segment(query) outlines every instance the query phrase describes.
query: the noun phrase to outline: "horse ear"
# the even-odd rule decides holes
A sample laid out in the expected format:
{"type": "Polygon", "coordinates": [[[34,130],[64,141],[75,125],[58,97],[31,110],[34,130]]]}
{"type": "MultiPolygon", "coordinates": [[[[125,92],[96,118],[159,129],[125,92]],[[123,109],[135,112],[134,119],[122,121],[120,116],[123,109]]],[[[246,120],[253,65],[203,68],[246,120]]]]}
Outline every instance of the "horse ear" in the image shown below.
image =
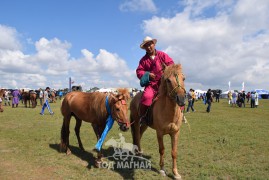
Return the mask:
{"type": "Polygon", "coordinates": [[[112,103],[116,103],[118,100],[117,96],[116,98],[112,93],[110,96],[111,97],[111,101],[112,103]]]}

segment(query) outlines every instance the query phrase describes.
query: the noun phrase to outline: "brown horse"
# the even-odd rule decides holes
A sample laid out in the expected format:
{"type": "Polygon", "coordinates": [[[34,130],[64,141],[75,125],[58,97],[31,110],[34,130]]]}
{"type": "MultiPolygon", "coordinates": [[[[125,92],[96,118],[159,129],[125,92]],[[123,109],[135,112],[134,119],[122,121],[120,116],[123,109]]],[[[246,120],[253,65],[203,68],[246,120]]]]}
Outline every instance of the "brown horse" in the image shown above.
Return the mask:
{"type": "Polygon", "coordinates": [[[35,108],[37,104],[36,99],[36,92],[32,90],[28,92],[26,91],[22,91],[21,96],[22,94],[22,99],[25,106],[27,109],[27,101],[29,104],[29,108],[32,103],[32,108],[35,108]]]}
{"type": "Polygon", "coordinates": [[[33,91],[31,92],[30,93],[30,100],[32,104],[32,108],[35,108],[37,105],[37,93],[33,91]]]}
{"type": "MultiPolygon", "coordinates": [[[[80,137],[80,129],[82,122],[82,120],[86,122],[92,123],[93,128],[95,132],[98,141],[101,136],[106,124],[106,121],[109,116],[107,111],[105,102],[107,95],[103,93],[98,92],[88,93],[76,91],[72,91],[66,95],[62,102],[61,110],[63,117],[63,122],[61,132],[61,138],[60,151],[66,151],[67,155],[71,153],[69,146],[69,136],[70,132],[69,130],[70,120],[73,115],[75,117],[76,121],[75,131],[80,149],[84,150],[80,137]]],[[[128,118],[128,107],[127,103],[126,103],[130,96],[127,89],[118,89],[118,95],[109,95],[108,100],[112,118],[116,120],[122,131],[126,131],[129,129],[130,125],[128,118]]],[[[97,157],[97,163],[101,161],[101,152],[98,152],[97,157]]]]}
{"type": "Polygon", "coordinates": [[[56,103],[56,95],[54,91],[50,91],[50,95],[51,103],[56,103]]]}
{"type": "MultiPolygon", "coordinates": [[[[182,69],[180,64],[176,64],[169,66],[165,67],[158,93],[157,97],[154,101],[151,107],[152,119],[152,125],[149,126],[156,130],[159,147],[160,159],[160,172],[164,177],[166,174],[164,168],[164,150],[163,135],[169,134],[171,138],[172,147],[172,151],[171,153],[173,161],[172,166],[173,173],[175,178],[179,179],[182,177],[178,174],[177,165],[177,146],[178,138],[180,131],[180,127],[182,123],[183,114],[180,109],[180,106],[183,106],[185,98],[184,76],[182,73],[182,69]]],[[[132,100],[130,106],[131,111],[130,116],[133,141],[133,144],[138,146],[139,153],[142,153],[140,144],[141,138],[147,127],[144,123],[140,127],[139,114],[139,106],[142,93],[138,93],[132,100]]]]}

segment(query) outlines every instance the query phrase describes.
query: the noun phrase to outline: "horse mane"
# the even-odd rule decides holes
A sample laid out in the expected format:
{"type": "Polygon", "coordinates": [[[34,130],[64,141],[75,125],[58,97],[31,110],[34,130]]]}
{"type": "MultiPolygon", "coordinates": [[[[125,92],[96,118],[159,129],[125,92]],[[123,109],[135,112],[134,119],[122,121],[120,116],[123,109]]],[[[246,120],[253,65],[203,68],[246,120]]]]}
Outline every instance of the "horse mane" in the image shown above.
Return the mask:
{"type": "Polygon", "coordinates": [[[176,72],[181,72],[182,70],[181,64],[176,64],[168,66],[167,66],[164,71],[163,76],[163,78],[167,79],[167,78],[171,76],[171,74],[178,73],[176,72]]]}
{"type": "Polygon", "coordinates": [[[130,98],[130,94],[128,90],[129,89],[123,88],[118,88],[117,90],[119,98],[120,99],[129,100],[130,98]],[[124,97],[121,97],[122,96],[124,97]]]}
{"type": "Polygon", "coordinates": [[[163,74],[161,79],[161,83],[159,89],[159,94],[167,94],[167,89],[165,85],[165,80],[169,78],[172,74],[176,74],[181,73],[182,75],[182,68],[181,64],[172,64],[174,65],[166,66],[163,74]]]}

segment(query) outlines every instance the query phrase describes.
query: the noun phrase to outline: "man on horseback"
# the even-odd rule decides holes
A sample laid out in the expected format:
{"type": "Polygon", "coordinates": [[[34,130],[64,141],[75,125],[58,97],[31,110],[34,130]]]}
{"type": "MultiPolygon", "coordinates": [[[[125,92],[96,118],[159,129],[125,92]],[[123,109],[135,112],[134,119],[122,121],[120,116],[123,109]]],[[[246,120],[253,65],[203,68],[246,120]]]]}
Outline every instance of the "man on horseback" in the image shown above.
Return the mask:
{"type": "Polygon", "coordinates": [[[157,40],[147,36],[148,37],[145,37],[141,45],[140,44],[140,48],[145,50],[146,54],[142,57],[136,70],[137,77],[140,79],[140,86],[145,87],[141,98],[139,111],[140,121],[141,123],[145,123],[148,124],[147,112],[149,107],[152,103],[153,98],[157,95],[160,83],[161,78],[163,73],[163,65],[168,66],[174,64],[174,63],[173,59],[163,52],[155,49],[155,46],[157,42],[157,40]]]}

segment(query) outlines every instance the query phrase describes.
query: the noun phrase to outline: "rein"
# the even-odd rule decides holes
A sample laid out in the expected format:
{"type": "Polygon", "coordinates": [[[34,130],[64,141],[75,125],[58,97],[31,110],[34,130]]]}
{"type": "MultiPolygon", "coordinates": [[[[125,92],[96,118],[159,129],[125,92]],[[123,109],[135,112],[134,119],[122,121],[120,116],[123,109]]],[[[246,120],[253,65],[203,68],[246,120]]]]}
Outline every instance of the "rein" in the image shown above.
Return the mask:
{"type": "Polygon", "coordinates": [[[185,88],[183,88],[180,84],[178,77],[178,74],[174,74],[175,78],[176,78],[177,86],[172,89],[169,93],[169,96],[172,97],[172,96],[175,92],[176,90],[181,88],[182,89],[186,92],[185,88]]]}

